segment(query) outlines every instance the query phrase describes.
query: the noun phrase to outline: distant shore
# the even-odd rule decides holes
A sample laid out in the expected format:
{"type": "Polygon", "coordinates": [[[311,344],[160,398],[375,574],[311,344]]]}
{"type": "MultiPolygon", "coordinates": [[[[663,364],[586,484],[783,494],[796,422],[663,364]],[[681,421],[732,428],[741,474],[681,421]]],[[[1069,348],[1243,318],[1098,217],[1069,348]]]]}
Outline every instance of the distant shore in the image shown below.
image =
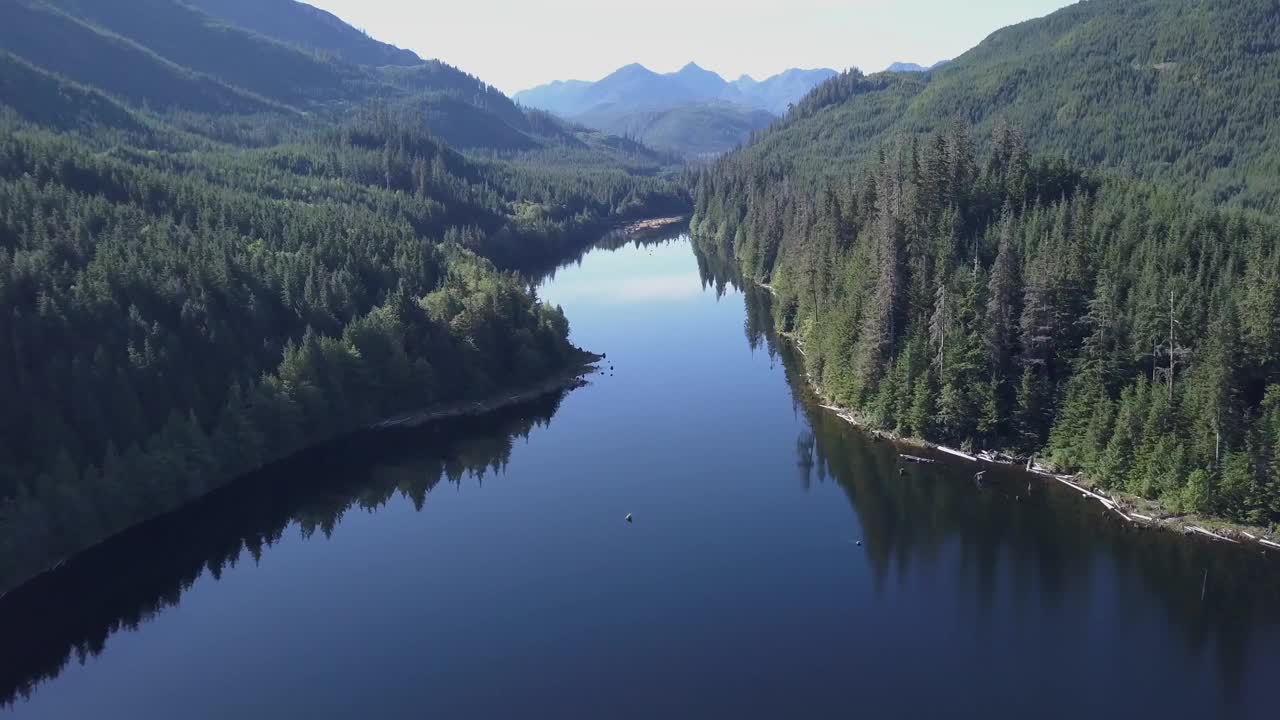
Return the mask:
{"type": "Polygon", "coordinates": [[[625,234],[644,232],[666,228],[686,222],[690,219],[690,215],[679,215],[677,216],[650,218],[622,224],[614,231],[625,234]]]}

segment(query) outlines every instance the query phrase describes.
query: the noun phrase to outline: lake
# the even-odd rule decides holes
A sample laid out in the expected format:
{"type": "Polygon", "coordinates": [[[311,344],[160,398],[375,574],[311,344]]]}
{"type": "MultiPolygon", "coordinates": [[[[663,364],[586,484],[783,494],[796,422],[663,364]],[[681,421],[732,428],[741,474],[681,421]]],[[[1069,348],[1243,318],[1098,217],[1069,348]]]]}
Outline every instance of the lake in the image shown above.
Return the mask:
{"type": "Polygon", "coordinates": [[[666,238],[601,246],[541,282],[539,294],[566,309],[575,343],[608,356],[586,386],[480,418],[347,439],[261,471],[179,513],[128,532],[0,600],[0,718],[426,717],[469,718],[836,717],[1275,717],[1274,691],[1280,679],[1280,557],[1128,526],[1059,484],[1000,468],[979,484],[966,463],[902,466],[889,443],[876,442],[814,403],[792,351],[771,333],[768,295],[740,285],[677,232],[666,238]]]}

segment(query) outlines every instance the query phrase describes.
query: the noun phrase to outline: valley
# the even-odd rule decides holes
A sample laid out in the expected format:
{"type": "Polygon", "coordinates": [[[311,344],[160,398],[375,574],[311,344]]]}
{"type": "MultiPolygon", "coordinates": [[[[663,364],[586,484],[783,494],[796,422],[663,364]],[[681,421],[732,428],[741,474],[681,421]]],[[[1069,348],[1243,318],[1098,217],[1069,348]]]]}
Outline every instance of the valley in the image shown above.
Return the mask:
{"type": "MultiPolygon", "coordinates": [[[[0,543],[0,717],[556,716],[1269,717],[1280,636],[1280,183],[1280,15],[1273,0],[1036,0],[1019,9],[934,3],[911,25],[900,6],[739,6],[709,26],[632,46],[615,22],[647,27],[634,8],[448,3],[433,7],[337,0],[0,0],[0,543]]],[[[689,24],[711,10],[672,8],[689,24]]]]}

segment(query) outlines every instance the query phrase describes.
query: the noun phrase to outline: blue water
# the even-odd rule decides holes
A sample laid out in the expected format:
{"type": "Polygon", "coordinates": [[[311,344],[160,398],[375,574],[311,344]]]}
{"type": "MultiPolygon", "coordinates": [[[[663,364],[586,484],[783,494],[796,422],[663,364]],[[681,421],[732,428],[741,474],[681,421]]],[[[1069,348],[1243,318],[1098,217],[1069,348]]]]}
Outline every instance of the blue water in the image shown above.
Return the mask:
{"type": "Polygon", "coordinates": [[[806,398],[794,359],[749,309],[767,306],[767,297],[704,280],[686,238],[592,252],[539,287],[542,298],[564,306],[575,342],[608,357],[587,387],[459,428],[348,442],[271,469],[203,505],[105,547],[41,586],[0,603],[0,628],[20,629],[0,657],[0,690],[20,690],[0,716],[26,718],[250,718],[979,717],[1272,717],[1280,666],[1280,564],[1257,553],[1125,529],[1073,495],[1007,471],[980,488],[964,466],[898,467],[893,449],[865,438],[806,398]]]}

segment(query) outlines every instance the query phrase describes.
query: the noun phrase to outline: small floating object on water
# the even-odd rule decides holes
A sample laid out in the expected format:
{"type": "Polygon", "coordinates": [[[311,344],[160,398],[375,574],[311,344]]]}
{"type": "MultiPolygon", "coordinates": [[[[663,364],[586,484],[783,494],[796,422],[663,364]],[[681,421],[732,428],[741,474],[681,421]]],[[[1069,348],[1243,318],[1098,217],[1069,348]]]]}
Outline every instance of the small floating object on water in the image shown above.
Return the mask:
{"type": "Polygon", "coordinates": [[[864,543],[860,540],[856,541],[856,543],[857,546],[862,546],[863,544],[864,543]]]}
{"type": "Polygon", "coordinates": [[[628,513],[624,518],[626,522],[631,523],[633,522],[633,517],[631,513],[628,513]]]}

